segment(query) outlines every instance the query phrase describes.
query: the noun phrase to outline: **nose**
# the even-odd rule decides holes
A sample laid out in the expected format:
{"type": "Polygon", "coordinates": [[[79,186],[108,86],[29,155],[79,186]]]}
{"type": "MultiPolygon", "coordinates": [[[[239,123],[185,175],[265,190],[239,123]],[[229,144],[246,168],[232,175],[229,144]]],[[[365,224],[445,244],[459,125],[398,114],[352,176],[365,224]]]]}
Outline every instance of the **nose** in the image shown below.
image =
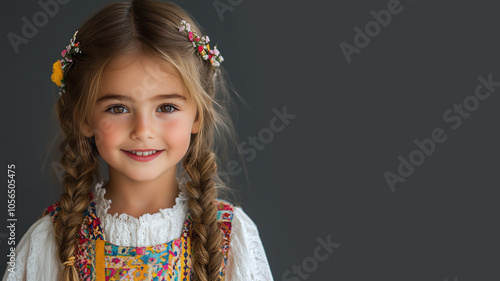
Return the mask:
{"type": "Polygon", "coordinates": [[[139,140],[144,141],[153,138],[155,133],[154,126],[155,121],[153,116],[146,112],[142,112],[136,111],[132,121],[132,125],[131,138],[135,140],[139,140]]]}

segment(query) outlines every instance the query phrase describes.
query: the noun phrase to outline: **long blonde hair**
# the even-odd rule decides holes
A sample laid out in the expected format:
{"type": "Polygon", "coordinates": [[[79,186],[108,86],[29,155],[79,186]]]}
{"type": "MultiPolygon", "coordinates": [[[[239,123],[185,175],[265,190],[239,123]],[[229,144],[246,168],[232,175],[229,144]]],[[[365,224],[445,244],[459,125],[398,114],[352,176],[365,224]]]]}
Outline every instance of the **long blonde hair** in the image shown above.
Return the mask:
{"type": "MultiPolygon", "coordinates": [[[[63,136],[59,149],[61,153],[60,164],[64,169],[64,175],[62,179],[63,191],[59,201],[61,207],[55,229],[61,263],[67,261],[77,250],[79,230],[84,218],[84,212],[90,203],[91,199],[88,194],[96,180],[100,179],[100,158],[94,139],[85,137],[82,131],[84,122],[88,121],[96,101],[103,71],[110,62],[119,55],[128,52],[140,52],[153,57],[160,62],[167,63],[175,67],[188,91],[188,96],[193,99],[198,109],[198,117],[202,124],[199,133],[191,136],[191,142],[187,152],[179,166],[179,175],[189,177],[186,186],[188,197],[188,209],[192,216],[192,238],[193,267],[195,280],[210,281],[219,280],[219,272],[223,259],[221,248],[223,237],[216,220],[217,208],[213,203],[214,199],[230,194],[234,195],[226,185],[231,176],[218,167],[228,159],[231,145],[237,147],[237,138],[230,114],[233,103],[229,94],[225,71],[222,67],[215,69],[206,61],[202,60],[184,33],[179,32],[177,27],[183,19],[189,22],[192,28],[200,34],[206,34],[188,13],[175,4],[148,0],[135,0],[130,3],[123,2],[110,4],[102,8],[83,23],[78,32],[77,39],[80,43],[82,53],[77,55],[66,73],[66,92],[57,101],[55,109],[63,136]]],[[[78,273],[75,266],[65,266],[61,276],[62,280],[78,280],[78,273]]]]}

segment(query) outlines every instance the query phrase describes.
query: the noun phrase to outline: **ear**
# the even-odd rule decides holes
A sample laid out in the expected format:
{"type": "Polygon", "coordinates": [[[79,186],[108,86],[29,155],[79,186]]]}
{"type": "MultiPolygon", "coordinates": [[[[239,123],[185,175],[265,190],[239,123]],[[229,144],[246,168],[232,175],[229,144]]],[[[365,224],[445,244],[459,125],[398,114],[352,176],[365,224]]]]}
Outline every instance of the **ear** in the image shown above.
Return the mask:
{"type": "Polygon", "coordinates": [[[82,129],[83,134],[87,137],[92,137],[94,135],[93,132],[92,128],[87,124],[89,123],[85,122],[82,129]]]}
{"type": "Polygon", "coordinates": [[[191,133],[193,134],[197,134],[199,132],[201,125],[200,118],[197,117],[199,116],[197,116],[193,124],[192,131],[191,133]]]}

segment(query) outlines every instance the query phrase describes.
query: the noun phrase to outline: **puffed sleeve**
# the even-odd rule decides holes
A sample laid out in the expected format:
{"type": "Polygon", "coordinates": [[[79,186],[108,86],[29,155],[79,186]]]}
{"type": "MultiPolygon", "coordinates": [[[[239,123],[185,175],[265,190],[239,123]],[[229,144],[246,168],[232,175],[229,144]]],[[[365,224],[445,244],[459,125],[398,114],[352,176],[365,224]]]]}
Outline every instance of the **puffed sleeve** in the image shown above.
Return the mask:
{"type": "Polygon", "coordinates": [[[15,253],[15,269],[8,265],[2,281],[8,281],[21,280],[25,281],[46,280],[56,280],[60,270],[62,270],[62,266],[59,262],[57,251],[57,247],[52,222],[48,214],[43,217],[38,219],[27,231],[16,246],[15,253]]]}
{"type": "Polygon", "coordinates": [[[273,277],[271,271],[262,242],[260,238],[257,226],[243,210],[239,207],[234,207],[233,214],[233,219],[231,232],[230,249],[228,255],[228,259],[226,271],[226,281],[240,281],[244,280],[261,281],[272,281],[273,277]]]}

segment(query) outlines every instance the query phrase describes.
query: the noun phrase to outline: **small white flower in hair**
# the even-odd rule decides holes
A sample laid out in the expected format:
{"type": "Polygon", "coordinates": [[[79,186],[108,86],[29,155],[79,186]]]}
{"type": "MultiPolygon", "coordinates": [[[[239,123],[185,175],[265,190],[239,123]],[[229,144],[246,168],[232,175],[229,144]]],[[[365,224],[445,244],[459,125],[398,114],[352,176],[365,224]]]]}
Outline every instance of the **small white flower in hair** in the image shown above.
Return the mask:
{"type": "Polygon", "coordinates": [[[208,36],[202,36],[198,35],[195,31],[191,30],[191,25],[184,20],[181,21],[181,26],[178,26],[179,32],[185,32],[190,42],[191,41],[193,46],[198,52],[202,58],[202,59],[206,61],[210,61],[211,65],[217,68],[223,60],[222,56],[221,56],[219,51],[215,45],[212,50],[209,45],[210,39],[208,36]]]}

